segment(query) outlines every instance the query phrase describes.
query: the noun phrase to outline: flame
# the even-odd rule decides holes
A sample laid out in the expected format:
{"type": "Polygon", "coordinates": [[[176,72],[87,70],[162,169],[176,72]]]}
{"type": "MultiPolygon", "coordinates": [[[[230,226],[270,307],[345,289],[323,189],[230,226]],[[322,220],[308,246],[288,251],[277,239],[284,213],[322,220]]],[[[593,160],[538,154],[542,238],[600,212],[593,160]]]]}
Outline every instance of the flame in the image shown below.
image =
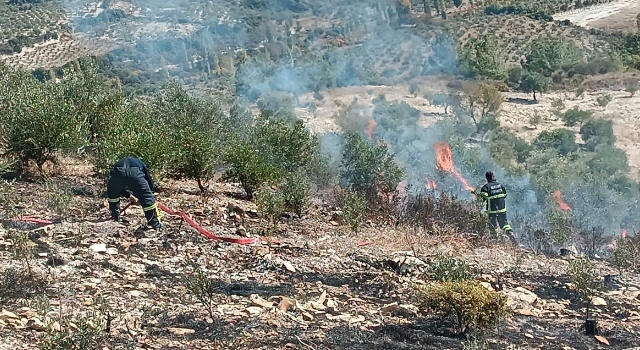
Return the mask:
{"type": "Polygon", "coordinates": [[[436,169],[447,172],[451,174],[459,180],[463,185],[466,190],[472,190],[473,188],[468,183],[460,174],[455,168],[452,159],[452,154],[451,149],[448,143],[444,142],[437,142],[434,146],[436,153],[436,169]]]}
{"type": "Polygon", "coordinates": [[[374,132],[377,125],[377,123],[374,119],[370,119],[367,124],[367,126],[365,130],[365,134],[368,136],[369,140],[371,140],[374,132]]]}
{"type": "Polygon", "coordinates": [[[555,201],[558,205],[561,210],[565,212],[571,210],[570,206],[562,200],[562,194],[560,190],[556,190],[553,194],[553,197],[555,201]]]}
{"type": "Polygon", "coordinates": [[[425,178],[426,182],[425,187],[429,190],[438,188],[435,181],[428,178],[425,178]]]}
{"type": "Polygon", "coordinates": [[[624,228],[621,232],[621,238],[624,239],[626,238],[627,234],[626,228],[625,230],[624,228]]]}

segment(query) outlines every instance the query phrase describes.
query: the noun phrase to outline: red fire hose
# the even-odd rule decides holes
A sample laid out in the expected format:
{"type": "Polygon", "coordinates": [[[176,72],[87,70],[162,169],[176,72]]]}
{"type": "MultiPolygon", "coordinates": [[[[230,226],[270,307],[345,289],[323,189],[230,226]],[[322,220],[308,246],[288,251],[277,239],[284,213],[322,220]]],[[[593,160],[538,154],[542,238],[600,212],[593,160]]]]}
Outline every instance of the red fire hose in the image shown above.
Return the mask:
{"type": "MultiPolygon", "coordinates": [[[[246,245],[261,241],[270,241],[264,237],[248,238],[234,238],[217,236],[205,229],[197,223],[186,213],[179,211],[175,211],[158,202],[156,202],[160,210],[170,215],[179,216],[187,222],[191,227],[195,229],[204,236],[212,240],[219,240],[231,243],[246,245]]],[[[47,225],[54,224],[54,222],[49,220],[40,219],[32,217],[21,217],[13,220],[47,225]]],[[[366,241],[355,245],[358,247],[368,246],[375,242],[366,241]]],[[[129,203],[120,211],[122,213],[134,203],[129,203]]]]}
{"type": "MultiPolygon", "coordinates": [[[[219,240],[231,243],[240,244],[245,245],[254,243],[258,241],[266,241],[266,239],[262,237],[256,238],[234,238],[217,236],[210,232],[205,229],[197,223],[187,214],[183,212],[179,211],[175,211],[167,207],[160,202],[156,202],[159,209],[168,214],[171,215],[179,216],[185,220],[192,228],[196,229],[199,233],[208,238],[212,240],[219,240]]],[[[128,203],[121,211],[122,214],[132,203],[128,203]]]]}

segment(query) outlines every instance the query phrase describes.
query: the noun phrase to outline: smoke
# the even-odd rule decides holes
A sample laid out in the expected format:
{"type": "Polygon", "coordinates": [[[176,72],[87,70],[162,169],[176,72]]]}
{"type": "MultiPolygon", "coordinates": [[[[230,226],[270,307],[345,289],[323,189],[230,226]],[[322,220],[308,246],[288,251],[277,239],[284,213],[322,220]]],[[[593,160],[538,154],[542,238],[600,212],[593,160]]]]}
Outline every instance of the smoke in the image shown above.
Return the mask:
{"type": "MultiPolygon", "coordinates": [[[[169,1],[132,1],[134,6],[127,8],[124,2],[102,2],[100,14],[73,18],[69,24],[86,35],[127,37],[128,45],[106,55],[107,65],[121,71],[136,72],[123,77],[123,83],[142,91],[161,84],[169,78],[179,78],[187,85],[231,86],[238,97],[254,103],[259,97],[276,92],[289,93],[297,97],[307,92],[347,86],[395,84],[416,77],[442,74],[453,75],[458,73],[455,44],[448,35],[431,27],[406,27],[403,13],[393,0],[360,1],[354,4],[329,0],[317,4],[302,0],[277,0],[203,1],[175,0],[169,1]],[[236,62],[245,59],[244,63],[235,71],[236,62]]],[[[410,107],[375,108],[368,117],[376,121],[375,135],[389,144],[399,164],[405,168],[410,192],[424,191],[427,178],[435,181],[438,189],[454,194],[462,199],[473,199],[456,178],[436,171],[436,156],[433,145],[441,140],[452,143],[454,165],[473,188],[484,184],[484,172],[492,170],[508,190],[507,203],[513,226],[521,227],[530,222],[544,223],[544,214],[549,210],[548,203],[535,194],[529,175],[510,175],[496,164],[484,146],[460,147],[456,135],[463,127],[445,119],[428,127],[422,127],[410,107]]],[[[631,229],[638,223],[628,208],[638,208],[637,200],[631,199],[623,201],[602,182],[592,181],[560,188],[572,209],[572,214],[578,227],[602,226],[610,232],[618,231],[621,226],[631,229]]],[[[335,134],[321,135],[322,149],[335,167],[340,163],[342,140],[335,134]]],[[[69,1],[64,3],[69,11],[77,13],[76,2],[69,1]]],[[[377,105],[388,105],[395,101],[377,101],[377,105]]]]}

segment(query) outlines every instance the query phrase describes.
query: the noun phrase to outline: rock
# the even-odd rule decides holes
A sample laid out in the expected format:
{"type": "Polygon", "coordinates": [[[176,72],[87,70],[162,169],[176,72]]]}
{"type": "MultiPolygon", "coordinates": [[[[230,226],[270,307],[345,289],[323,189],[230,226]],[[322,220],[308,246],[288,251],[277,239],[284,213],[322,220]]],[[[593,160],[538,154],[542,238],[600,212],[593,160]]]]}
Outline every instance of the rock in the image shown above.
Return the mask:
{"type": "Polygon", "coordinates": [[[269,308],[273,307],[273,302],[272,302],[265,300],[258,295],[256,294],[251,294],[249,298],[249,300],[252,305],[261,307],[265,308],[269,308]]]}
{"type": "Polygon", "coordinates": [[[290,309],[294,309],[295,307],[295,301],[293,301],[290,299],[285,297],[284,296],[280,302],[279,301],[278,307],[281,311],[286,312],[290,309]]]}
{"type": "Polygon", "coordinates": [[[41,321],[37,318],[35,318],[28,320],[26,326],[28,329],[32,329],[38,331],[46,331],[47,329],[46,325],[41,321]]]}
{"type": "Polygon", "coordinates": [[[594,297],[592,301],[592,305],[597,306],[606,306],[607,304],[607,303],[603,298],[599,297],[594,297]]]}
{"type": "Polygon", "coordinates": [[[249,316],[257,316],[261,314],[263,310],[261,307],[251,306],[245,309],[249,316]]]}
{"type": "Polygon", "coordinates": [[[323,305],[324,305],[326,300],[327,294],[326,290],[324,290],[320,296],[317,302],[318,304],[323,305]]]}
{"type": "Polygon", "coordinates": [[[285,268],[289,271],[292,272],[296,272],[296,270],[292,263],[288,261],[284,261],[283,263],[285,268]]]}
{"type": "Polygon", "coordinates": [[[304,320],[308,321],[312,321],[314,318],[315,317],[311,314],[307,312],[303,312],[302,315],[304,320]]]}
{"type": "Polygon", "coordinates": [[[1,313],[0,311],[0,320],[7,321],[13,320],[17,320],[21,319],[14,313],[3,309],[1,313]]]}
{"type": "Polygon", "coordinates": [[[533,305],[537,302],[538,298],[536,294],[522,287],[518,287],[513,290],[508,291],[507,294],[512,300],[517,301],[521,301],[529,305],[533,305]]]}
{"type": "Polygon", "coordinates": [[[107,251],[107,249],[106,244],[94,244],[90,246],[89,249],[96,253],[106,253],[107,251]]]}
{"type": "Polygon", "coordinates": [[[195,330],[194,329],[182,328],[177,328],[171,327],[167,329],[171,334],[176,335],[182,335],[195,334],[195,330]]]}
{"type": "Polygon", "coordinates": [[[636,290],[631,290],[631,288],[628,289],[628,290],[624,292],[624,295],[629,298],[633,299],[638,298],[639,295],[640,297],[640,291],[636,290]]]}
{"type": "Polygon", "coordinates": [[[515,311],[521,315],[528,316],[537,316],[537,313],[536,313],[530,309],[527,308],[523,309],[519,309],[515,311]]]}

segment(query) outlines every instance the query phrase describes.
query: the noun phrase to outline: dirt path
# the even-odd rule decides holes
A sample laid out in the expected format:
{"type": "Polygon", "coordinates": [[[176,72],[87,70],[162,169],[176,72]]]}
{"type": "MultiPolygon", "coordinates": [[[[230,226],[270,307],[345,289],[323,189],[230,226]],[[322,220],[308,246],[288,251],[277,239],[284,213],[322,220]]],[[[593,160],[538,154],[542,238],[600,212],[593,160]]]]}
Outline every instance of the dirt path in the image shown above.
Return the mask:
{"type": "Polygon", "coordinates": [[[573,24],[589,28],[596,28],[609,27],[612,25],[618,25],[624,22],[627,26],[626,14],[631,15],[635,21],[635,17],[640,10],[640,3],[636,0],[623,0],[605,4],[599,5],[584,9],[575,10],[559,13],[553,16],[554,20],[570,20],[573,24]],[[625,20],[621,21],[621,16],[625,16],[625,20]]]}

